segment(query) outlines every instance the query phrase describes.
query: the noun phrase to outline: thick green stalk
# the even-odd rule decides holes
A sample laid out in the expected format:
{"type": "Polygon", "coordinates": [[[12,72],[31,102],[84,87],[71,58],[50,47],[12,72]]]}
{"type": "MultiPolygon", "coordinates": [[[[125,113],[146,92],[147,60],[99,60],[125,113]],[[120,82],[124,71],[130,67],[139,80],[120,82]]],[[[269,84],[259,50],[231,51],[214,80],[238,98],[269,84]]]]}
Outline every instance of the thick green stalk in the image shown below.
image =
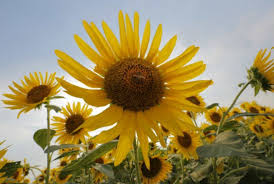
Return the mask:
{"type": "MultiPolygon", "coordinates": [[[[47,107],[47,147],[51,146],[50,145],[50,108],[47,107]]],[[[47,165],[46,180],[46,184],[50,183],[49,182],[50,168],[50,166],[51,158],[50,153],[47,153],[47,165]]],[[[50,103],[46,104],[49,105],[49,104],[50,103]]]]}
{"type": "MultiPolygon", "coordinates": [[[[252,81],[251,80],[245,84],[239,92],[234,99],[232,103],[229,107],[223,114],[217,130],[216,135],[217,136],[220,132],[225,121],[225,118],[236,103],[238,99],[243,92],[248,86],[252,81]]],[[[217,184],[218,183],[217,166],[217,160],[214,156],[214,158],[212,158],[213,170],[213,178],[214,184],[217,184]]]]}
{"type": "Polygon", "coordinates": [[[135,137],[133,144],[134,149],[134,153],[135,159],[134,158],[135,164],[136,174],[137,180],[137,184],[141,184],[140,172],[138,171],[140,171],[139,168],[139,164],[138,151],[137,140],[135,137]]]}
{"type": "Polygon", "coordinates": [[[246,83],[234,99],[232,103],[226,111],[224,112],[219,125],[216,133],[216,137],[218,135],[223,125],[225,118],[228,114],[230,111],[234,106],[240,96],[243,92],[248,86],[251,82],[252,81],[250,81],[246,83]]]}

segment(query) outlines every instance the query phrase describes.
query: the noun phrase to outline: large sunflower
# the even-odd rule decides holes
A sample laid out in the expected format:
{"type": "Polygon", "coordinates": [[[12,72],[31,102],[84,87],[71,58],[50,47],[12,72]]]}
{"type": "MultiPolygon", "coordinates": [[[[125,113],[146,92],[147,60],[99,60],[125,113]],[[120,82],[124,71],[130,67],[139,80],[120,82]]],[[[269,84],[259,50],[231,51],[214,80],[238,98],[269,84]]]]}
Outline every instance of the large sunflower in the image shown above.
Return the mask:
{"type": "Polygon", "coordinates": [[[120,43],[107,24],[103,20],[102,25],[105,37],[100,32],[94,23],[83,22],[84,27],[99,53],[98,53],[79,37],[75,34],[75,40],[82,51],[89,59],[95,63],[95,68],[92,70],[87,69],[68,55],[61,51],[57,50],[55,52],[58,57],[58,64],[73,77],[89,87],[94,89],[88,89],[76,86],[64,80],[59,80],[62,86],[66,89],[67,93],[75,97],[83,98],[89,104],[97,107],[110,105],[107,109],[94,117],[89,118],[81,127],[85,127],[93,130],[118,123],[112,128],[103,132],[93,140],[98,143],[105,143],[119,136],[119,140],[115,157],[115,166],[121,163],[131,149],[136,132],[140,143],[145,162],[149,168],[148,147],[148,137],[154,141],[155,132],[163,145],[164,143],[159,123],[169,130],[178,134],[182,134],[181,129],[185,127],[192,128],[194,127],[191,119],[181,110],[186,110],[194,112],[199,112],[204,109],[186,100],[185,98],[198,94],[212,84],[212,80],[187,81],[196,77],[205,71],[206,65],[201,61],[192,64],[186,65],[195,55],[200,48],[191,46],[185,50],[182,54],[175,58],[167,61],[176,43],[177,36],[172,37],[162,49],[159,49],[162,35],[162,25],[159,25],[153,38],[151,44],[150,49],[147,49],[150,37],[150,23],[148,20],[144,31],[143,40],[139,36],[139,17],[138,13],[134,13],[134,20],[132,24],[127,13],[124,19],[123,12],[119,11],[120,43]]]}
{"type": "Polygon", "coordinates": [[[200,135],[199,134],[194,132],[195,131],[183,131],[183,136],[179,135],[175,135],[172,139],[172,143],[174,146],[178,151],[180,153],[187,159],[194,158],[194,159],[198,159],[198,156],[196,152],[197,147],[198,147],[202,144],[200,139],[200,135]]]}
{"type": "Polygon", "coordinates": [[[62,106],[62,110],[61,112],[65,117],[65,118],[54,116],[53,119],[56,123],[52,123],[53,129],[56,130],[56,136],[59,136],[58,137],[55,142],[59,142],[61,144],[79,144],[79,142],[85,143],[85,136],[90,136],[85,128],[78,129],[80,130],[75,131],[78,127],[84,123],[84,121],[88,119],[92,111],[92,109],[87,107],[89,106],[85,104],[85,105],[81,106],[80,102],[77,103],[73,103],[73,105],[69,104],[67,104],[66,108],[62,106]]]}
{"type": "Polygon", "coordinates": [[[248,71],[248,79],[252,80],[252,86],[255,87],[255,94],[257,94],[256,89],[257,87],[258,89],[262,88],[262,90],[267,91],[274,91],[273,84],[274,86],[274,59],[268,59],[270,58],[272,49],[274,49],[274,47],[273,46],[267,55],[266,54],[267,49],[262,50],[262,49],[259,51],[254,61],[253,65],[248,71]]]}
{"type": "Polygon", "coordinates": [[[34,74],[29,73],[29,77],[25,76],[24,77],[25,81],[21,80],[22,85],[20,85],[15,82],[13,82],[14,87],[10,86],[9,85],[9,89],[14,93],[12,94],[3,94],[3,97],[4,96],[10,99],[11,100],[2,100],[6,105],[10,105],[6,108],[13,109],[21,109],[21,110],[18,114],[17,118],[20,118],[19,117],[22,112],[26,113],[33,109],[38,105],[44,102],[46,102],[47,97],[53,96],[57,94],[59,91],[60,83],[59,85],[55,79],[55,73],[48,75],[47,71],[45,77],[43,77],[41,73],[34,72],[34,74]]]}
{"type": "Polygon", "coordinates": [[[142,174],[143,183],[146,184],[156,184],[160,182],[161,181],[163,181],[168,178],[168,174],[171,172],[172,166],[164,157],[156,156],[154,156],[149,158],[150,164],[150,169],[147,168],[145,163],[143,162],[140,169],[142,174]]]}

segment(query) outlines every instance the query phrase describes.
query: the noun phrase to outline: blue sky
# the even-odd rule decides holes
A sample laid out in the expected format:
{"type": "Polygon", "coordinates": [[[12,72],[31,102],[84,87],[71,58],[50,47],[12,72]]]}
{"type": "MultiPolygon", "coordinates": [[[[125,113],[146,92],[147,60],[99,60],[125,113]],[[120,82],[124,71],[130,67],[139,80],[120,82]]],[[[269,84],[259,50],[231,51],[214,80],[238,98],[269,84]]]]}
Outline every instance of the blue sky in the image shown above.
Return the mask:
{"type": "MultiPolygon", "coordinates": [[[[162,45],[176,33],[179,38],[173,54],[175,56],[187,47],[193,44],[201,47],[194,61],[203,60],[207,65],[207,69],[201,77],[214,80],[214,85],[203,93],[207,103],[219,102],[224,105],[228,105],[239,90],[237,84],[246,81],[246,69],[250,67],[259,49],[272,47],[274,42],[274,1],[268,0],[240,1],[236,0],[226,1],[183,1],[143,0],[139,1],[113,0],[90,1],[56,0],[39,1],[33,0],[18,1],[0,0],[0,7],[0,64],[0,94],[9,92],[8,87],[12,81],[18,81],[30,72],[38,71],[45,72],[57,72],[58,77],[63,75],[70,80],[68,75],[58,67],[54,50],[59,49],[65,51],[86,66],[92,66],[91,62],[86,59],[74,42],[73,35],[78,34],[85,40],[91,43],[82,25],[82,20],[93,21],[101,30],[101,20],[106,21],[115,33],[118,34],[118,13],[120,9],[132,16],[136,10],[140,15],[140,31],[141,35],[147,18],[151,21],[153,34],[158,24],[163,23],[163,36],[162,45]]],[[[46,127],[45,112],[32,111],[17,120],[16,116],[17,112],[4,109],[4,105],[0,102],[0,140],[7,139],[6,144],[11,146],[7,155],[9,159],[20,160],[26,157],[33,164],[41,164],[41,160],[44,156],[41,150],[32,142],[32,136],[36,129],[46,127]]],[[[255,100],[263,105],[273,105],[274,95],[261,93],[254,99],[253,91],[249,88],[238,102],[255,100]]],[[[67,97],[70,101],[75,99],[67,97]]]]}

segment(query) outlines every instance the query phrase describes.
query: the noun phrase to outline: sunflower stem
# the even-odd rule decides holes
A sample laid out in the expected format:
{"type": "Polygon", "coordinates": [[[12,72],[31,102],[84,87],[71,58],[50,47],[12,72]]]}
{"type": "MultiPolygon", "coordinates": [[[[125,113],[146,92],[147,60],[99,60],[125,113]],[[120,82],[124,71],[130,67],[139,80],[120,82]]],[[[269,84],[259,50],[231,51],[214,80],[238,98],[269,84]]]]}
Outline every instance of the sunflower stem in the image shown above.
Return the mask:
{"type": "MultiPolygon", "coordinates": [[[[50,145],[50,109],[51,108],[47,107],[47,147],[51,146],[50,145]]],[[[50,153],[47,153],[47,165],[46,180],[46,184],[50,183],[49,182],[50,168],[50,166],[51,158],[50,153]]],[[[49,102],[46,104],[49,105],[49,102]]]]}
{"type": "Polygon", "coordinates": [[[251,84],[252,81],[251,80],[245,84],[234,99],[232,103],[226,111],[224,112],[219,125],[216,133],[216,137],[218,135],[223,125],[225,118],[228,114],[230,111],[234,106],[240,96],[243,92],[248,86],[250,84],[251,84]]]}
{"type": "Polygon", "coordinates": [[[184,166],[185,162],[183,156],[181,156],[180,160],[182,172],[182,179],[184,183],[184,178],[185,180],[184,175],[184,166]]]}
{"type": "Polygon", "coordinates": [[[139,163],[138,152],[138,148],[136,136],[133,143],[134,151],[135,160],[134,158],[135,164],[136,174],[137,180],[137,184],[141,184],[140,174],[139,169],[139,163]]]}

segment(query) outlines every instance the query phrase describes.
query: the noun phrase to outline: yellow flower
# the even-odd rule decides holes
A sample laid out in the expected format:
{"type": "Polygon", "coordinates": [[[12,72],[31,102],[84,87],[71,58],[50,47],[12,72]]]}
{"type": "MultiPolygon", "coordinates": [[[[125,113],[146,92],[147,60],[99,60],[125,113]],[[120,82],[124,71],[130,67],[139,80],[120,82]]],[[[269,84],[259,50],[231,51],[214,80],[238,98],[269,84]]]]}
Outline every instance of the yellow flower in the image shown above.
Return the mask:
{"type": "Polygon", "coordinates": [[[217,110],[217,107],[213,107],[215,108],[209,109],[210,110],[206,111],[205,116],[206,120],[211,123],[217,125],[219,125],[220,122],[222,117],[223,112],[222,111],[219,107],[217,110]]]}
{"type": "Polygon", "coordinates": [[[266,125],[261,123],[261,118],[256,118],[249,126],[250,130],[254,133],[259,137],[263,137],[267,136],[267,132],[266,125]]]}
{"type": "Polygon", "coordinates": [[[141,165],[141,171],[143,182],[145,184],[156,184],[160,182],[161,181],[163,181],[168,178],[168,174],[171,172],[172,166],[167,160],[166,162],[166,158],[158,156],[152,156],[154,157],[149,157],[150,165],[150,169],[147,168],[145,163],[143,162],[141,165]]]}
{"type": "Polygon", "coordinates": [[[261,111],[262,111],[260,106],[254,101],[250,102],[252,103],[246,102],[241,105],[242,108],[248,112],[255,113],[261,113],[261,111]]]}
{"type": "Polygon", "coordinates": [[[61,170],[58,170],[57,173],[56,179],[56,183],[60,184],[64,184],[68,182],[67,181],[71,178],[72,175],[66,175],[61,173],[61,170]]]}
{"type": "Polygon", "coordinates": [[[214,130],[205,131],[203,130],[209,126],[211,125],[204,123],[202,123],[201,128],[203,129],[202,134],[205,138],[208,143],[212,143],[215,139],[216,136],[211,134],[216,133],[216,131],[214,130]]]}
{"type": "Polygon", "coordinates": [[[83,124],[85,120],[89,118],[92,111],[93,110],[86,105],[81,106],[80,102],[76,103],[73,103],[73,105],[69,104],[67,104],[66,108],[63,107],[61,112],[65,117],[65,118],[54,116],[53,119],[56,123],[52,123],[53,129],[56,130],[56,136],[58,136],[57,140],[55,141],[61,144],[79,144],[80,142],[85,143],[85,136],[89,136],[89,135],[86,128],[82,128],[76,131],[75,130],[83,124]]]}
{"type": "Polygon", "coordinates": [[[183,131],[183,136],[179,135],[175,135],[172,139],[172,144],[174,144],[174,146],[178,151],[180,153],[187,159],[194,158],[194,159],[198,159],[198,156],[196,152],[197,147],[198,147],[202,144],[200,139],[200,135],[199,134],[192,131],[183,131]]]}
{"type": "MultiPolygon", "coordinates": [[[[241,112],[240,108],[236,107],[235,107],[232,109],[231,110],[228,115],[230,117],[237,114],[241,113],[241,112]]],[[[235,120],[239,120],[240,121],[244,120],[244,117],[242,116],[240,117],[236,117],[235,120]]]]}
{"type": "Polygon", "coordinates": [[[257,89],[261,89],[264,91],[274,91],[273,84],[274,86],[274,59],[269,59],[271,55],[272,50],[274,47],[272,47],[268,54],[265,56],[267,49],[262,50],[262,49],[259,51],[254,61],[253,65],[248,71],[248,79],[253,81],[252,82],[251,85],[255,88],[255,96],[259,91],[260,90],[256,90],[257,89]]]}
{"type": "MultiPolygon", "coordinates": [[[[206,103],[205,103],[203,98],[199,95],[194,95],[196,96],[191,96],[186,98],[186,100],[196,105],[201,107],[205,107],[206,105],[206,103]]],[[[187,115],[192,118],[196,118],[196,113],[191,112],[187,111],[187,115]]]]}
{"type": "Polygon", "coordinates": [[[18,119],[22,112],[26,113],[35,108],[40,104],[45,102],[47,101],[47,97],[50,97],[55,95],[59,92],[59,88],[60,86],[55,80],[55,73],[53,73],[48,76],[48,75],[47,71],[45,76],[44,78],[40,72],[39,71],[39,75],[36,71],[34,74],[29,73],[29,77],[25,76],[24,77],[25,81],[21,80],[22,85],[20,85],[15,82],[13,82],[14,87],[10,86],[9,85],[9,89],[14,93],[12,94],[4,94],[2,95],[10,99],[8,100],[2,100],[4,104],[9,105],[7,108],[12,109],[21,109],[17,117],[18,119]]]}
{"type": "Polygon", "coordinates": [[[58,64],[73,77],[92,89],[82,88],[60,79],[59,81],[69,94],[75,97],[84,99],[87,104],[97,107],[109,105],[107,109],[99,114],[88,119],[81,127],[85,127],[92,130],[116,124],[113,128],[103,132],[94,138],[94,142],[99,143],[105,143],[112,140],[120,135],[116,152],[114,165],[117,166],[125,159],[128,153],[132,149],[132,145],[136,132],[141,146],[142,151],[145,162],[149,169],[149,162],[148,153],[149,149],[148,142],[148,137],[155,142],[155,133],[163,145],[164,143],[163,138],[159,123],[169,130],[178,134],[182,134],[182,127],[194,128],[192,121],[182,110],[197,112],[203,111],[204,109],[188,101],[185,98],[196,95],[212,84],[212,80],[205,80],[189,81],[204,72],[206,65],[201,61],[187,65],[200,48],[193,46],[188,47],[182,54],[175,58],[167,61],[176,43],[177,36],[172,37],[162,49],[159,49],[162,35],[162,25],[159,25],[153,38],[151,44],[150,49],[147,50],[150,36],[150,22],[148,21],[145,27],[142,41],[139,36],[139,17],[138,13],[134,13],[134,20],[132,24],[127,13],[124,19],[123,12],[119,11],[120,43],[118,40],[105,22],[102,22],[105,38],[94,23],[83,22],[84,27],[99,53],[98,53],[79,37],[75,34],[75,39],[82,52],[96,65],[94,69],[90,70],[80,64],[71,57],[63,52],[58,50],[54,53],[59,57],[58,64]]]}

